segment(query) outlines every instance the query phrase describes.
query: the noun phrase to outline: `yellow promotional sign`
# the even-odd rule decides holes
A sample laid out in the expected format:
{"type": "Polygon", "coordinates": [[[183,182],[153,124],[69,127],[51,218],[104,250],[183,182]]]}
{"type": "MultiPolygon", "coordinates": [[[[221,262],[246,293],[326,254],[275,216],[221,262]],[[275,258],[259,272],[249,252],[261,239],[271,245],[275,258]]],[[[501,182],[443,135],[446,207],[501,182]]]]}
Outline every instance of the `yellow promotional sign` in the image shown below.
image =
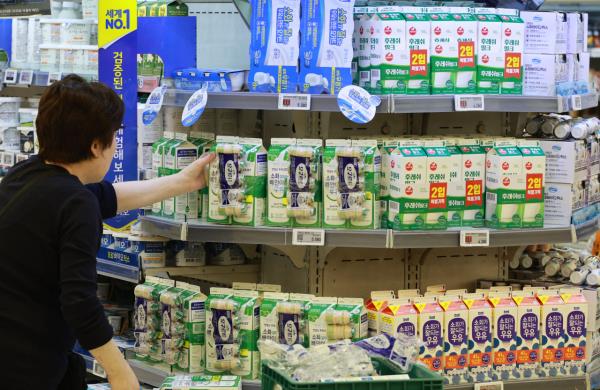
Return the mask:
{"type": "Polygon", "coordinates": [[[116,41],[130,33],[137,30],[137,0],[98,0],[98,44],[100,48],[106,48],[116,41]]]}

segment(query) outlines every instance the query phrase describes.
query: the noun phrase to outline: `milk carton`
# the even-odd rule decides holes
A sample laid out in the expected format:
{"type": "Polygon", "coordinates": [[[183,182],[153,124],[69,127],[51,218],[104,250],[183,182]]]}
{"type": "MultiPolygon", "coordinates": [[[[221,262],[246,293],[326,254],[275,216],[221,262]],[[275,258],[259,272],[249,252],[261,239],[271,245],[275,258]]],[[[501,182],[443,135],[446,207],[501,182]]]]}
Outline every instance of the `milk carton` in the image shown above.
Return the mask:
{"type": "Polygon", "coordinates": [[[567,48],[566,53],[575,54],[587,51],[587,35],[588,13],[578,13],[574,12],[567,14],[567,48]]]}
{"type": "Polygon", "coordinates": [[[421,147],[413,146],[400,146],[391,154],[391,166],[389,190],[390,194],[388,216],[388,226],[392,225],[394,230],[415,230],[424,228],[425,216],[429,206],[429,190],[427,176],[427,155],[421,147]]]}
{"type": "Polygon", "coordinates": [[[447,197],[448,221],[448,227],[458,227],[462,225],[462,212],[464,211],[465,181],[463,175],[462,155],[455,139],[448,139],[446,142],[446,147],[450,155],[449,162],[449,171],[447,197]]]}
{"type": "Polygon", "coordinates": [[[529,96],[567,96],[571,87],[571,83],[569,79],[569,66],[566,55],[542,54],[524,54],[524,87],[523,94],[529,96]]]}
{"type": "MultiPolygon", "coordinates": [[[[329,343],[331,334],[327,318],[327,312],[335,310],[335,307],[337,303],[337,298],[327,297],[315,297],[308,306],[307,317],[307,327],[309,340],[308,345],[312,347],[329,343]]],[[[351,338],[351,330],[349,330],[347,336],[347,338],[351,338]]]]}
{"type": "Polygon", "coordinates": [[[519,140],[519,149],[522,155],[523,161],[523,169],[525,177],[526,190],[523,211],[522,227],[529,228],[543,227],[544,223],[544,177],[546,166],[546,161],[544,152],[537,141],[519,140]]]}
{"type": "Polygon", "coordinates": [[[517,341],[517,370],[522,378],[537,378],[540,364],[540,318],[541,310],[540,305],[533,292],[516,291],[511,294],[518,307],[517,326],[518,330],[517,341]]]}
{"type": "Polygon", "coordinates": [[[414,299],[414,305],[419,314],[417,335],[424,344],[420,350],[420,355],[419,359],[430,369],[436,372],[441,373],[444,367],[443,357],[444,351],[443,343],[444,331],[444,313],[442,307],[439,305],[436,297],[419,297],[414,299]]]}
{"type": "Polygon", "coordinates": [[[407,289],[403,290],[398,290],[396,294],[398,295],[395,295],[399,298],[407,297],[410,298],[419,297],[421,296],[420,291],[419,289],[407,289]]]}
{"type": "Polygon", "coordinates": [[[367,70],[370,64],[365,64],[364,59],[365,54],[368,47],[368,38],[366,38],[368,32],[365,29],[364,23],[366,18],[368,18],[368,7],[354,7],[353,17],[354,19],[354,30],[352,39],[354,56],[352,62],[352,72],[353,84],[361,86],[360,82],[361,76],[361,61],[363,61],[362,65],[364,70],[365,66],[367,70]]]}
{"type": "Polygon", "coordinates": [[[368,332],[370,337],[374,336],[382,332],[381,327],[381,314],[386,307],[387,307],[388,301],[394,299],[394,295],[393,291],[373,291],[370,296],[365,305],[367,313],[368,332]]]}
{"type": "Polygon", "coordinates": [[[451,156],[444,144],[443,140],[432,140],[430,141],[425,141],[423,147],[427,156],[427,176],[428,200],[428,208],[425,219],[424,229],[446,229],[448,217],[447,206],[447,192],[450,173],[451,156]]]}
{"type": "Polygon", "coordinates": [[[373,17],[378,11],[377,7],[366,7],[365,14],[360,17],[358,31],[359,43],[357,57],[358,55],[358,70],[359,76],[358,85],[366,90],[371,91],[371,53],[377,45],[374,39],[375,30],[373,17]]]}
{"type": "Polygon", "coordinates": [[[567,52],[567,38],[568,26],[566,14],[558,12],[546,12],[524,11],[519,14],[525,25],[525,44],[524,49],[527,54],[563,54],[567,52]]]}
{"type": "Polygon", "coordinates": [[[446,383],[455,384],[468,383],[470,378],[468,366],[468,309],[461,298],[456,295],[447,295],[439,298],[440,302],[440,306],[444,309],[444,378],[446,383]]]}
{"type": "Polygon", "coordinates": [[[523,212],[523,204],[525,200],[525,175],[523,171],[523,161],[521,153],[516,146],[496,146],[488,152],[486,162],[486,225],[493,228],[518,228],[522,226],[523,212]]]}
{"type": "Polygon", "coordinates": [[[469,139],[462,139],[457,142],[457,147],[461,155],[461,177],[464,181],[464,186],[461,187],[464,191],[459,201],[462,205],[463,210],[459,215],[462,226],[480,227],[484,225],[485,214],[484,205],[484,192],[485,188],[484,181],[486,174],[485,166],[486,162],[486,156],[485,152],[481,146],[477,144],[475,140],[469,139]]]}
{"type": "Polygon", "coordinates": [[[392,336],[403,334],[407,336],[417,336],[418,320],[418,313],[412,303],[412,298],[404,297],[401,298],[389,300],[386,307],[381,311],[380,333],[386,333],[392,336]]]}
{"type": "Polygon", "coordinates": [[[565,376],[564,355],[565,342],[568,338],[565,331],[565,307],[564,302],[557,290],[545,290],[537,292],[537,297],[542,306],[541,311],[541,365],[539,373],[540,377],[561,376],[565,376]]]}
{"type": "Polygon", "coordinates": [[[567,288],[559,290],[564,303],[566,335],[564,354],[565,375],[583,375],[586,371],[586,361],[587,357],[586,346],[586,323],[588,316],[588,304],[585,297],[580,289],[567,288]]]}
{"type": "Polygon", "coordinates": [[[239,308],[239,338],[240,342],[239,357],[240,362],[238,366],[234,367],[230,372],[234,375],[238,375],[246,379],[255,379],[258,377],[260,361],[257,344],[259,332],[259,328],[260,308],[259,304],[258,291],[238,290],[234,290],[233,299],[239,308]]]}
{"type": "Polygon", "coordinates": [[[478,34],[478,23],[475,15],[465,12],[458,12],[460,19],[457,19],[456,28],[456,32],[458,43],[458,68],[456,73],[455,94],[469,94],[476,93],[477,89],[477,68],[476,63],[478,44],[477,40],[478,34]]]}
{"type": "MultiPolygon", "coordinates": [[[[165,154],[164,161],[164,167],[169,175],[175,174],[191,164],[198,158],[198,150],[196,146],[187,140],[187,134],[176,133],[176,141],[168,144],[168,150],[165,154]]],[[[198,204],[198,192],[193,192],[167,199],[163,203],[163,216],[179,219],[196,219],[198,216],[199,205],[198,204]]]]}
{"type": "MultiPolygon", "coordinates": [[[[309,307],[311,301],[315,298],[314,295],[310,294],[290,293],[289,298],[289,306],[296,314],[298,306],[300,310],[299,326],[300,324],[299,339],[300,343],[305,347],[309,347],[309,339],[307,325],[307,314],[309,307]]],[[[280,319],[280,325],[287,323],[280,319]]],[[[280,329],[280,334],[282,331],[280,329]]]]}
{"type": "Polygon", "coordinates": [[[260,305],[260,315],[259,328],[261,340],[270,340],[274,342],[286,345],[290,345],[299,344],[299,322],[300,312],[296,313],[295,307],[286,305],[290,295],[286,293],[278,293],[266,292],[263,296],[260,305]]]}
{"type": "Polygon", "coordinates": [[[301,0],[274,0],[262,1],[251,1],[252,13],[250,25],[251,33],[250,54],[251,52],[250,69],[248,80],[250,92],[296,92],[298,85],[298,62],[300,50],[299,44],[300,18],[300,8],[301,0]]]}
{"type": "Polygon", "coordinates": [[[371,52],[371,92],[382,94],[405,94],[409,78],[409,54],[407,41],[406,22],[398,7],[379,7],[377,12],[373,17],[373,25],[374,31],[370,41],[374,43],[371,52]]]}
{"type": "Polygon", "coordinates": [[[382,167],[380,184],[381,214],[381,228],[392,228],[388,224],[388,215],[390,195],[390,188],[389,190],[391,175],[391,153],[398,147],[398,140],[394,139],[387,140],[384,140],[380,148],[382,167]]]}
{"type": "Polygon", "coordinates": [[[584,94],[589,93],[590,89],[589,85],[590,67],[590,53],[579,53],[574,55],[575,63],[574,86],[574,94],[584,94]]]}
{"type": "Polygon", "coordinates": [[[491,9],[482,8],[476,10],[476,16],[478,23],[477,64],[477,92],[487,94],[498,94],[500,91],[500,84],[503,80],[505,63],[504,54],[502,44],[501,23],[499,18],[495,15],[491,9]]]}
{"type": "MultiPolygon", "coordinates": [[[[158,177],[166,176],[167,174],[166,169],[164,165],[164,160],[166,145],[173,140],[174,136],[174,132],[164,132],[163,136],[153,144],[152,149],[152,170],[156,173],[158,177]]],[[[152,204],[152,212],[155,214],[161,214],[163,207],[163,201],[152,204]]]]}
{"type": "Polygon", "coordinates": [[[469,371],[472,382],[478,382],[491,381],[493,377],[492,332],[492,306],[482,293],[476,293],[463,295],[463,301],[468,309],[468,328],[467,332],[468,336],[469,360],[469,371]]]}
{"type": "Polygon", "coordinates": [[[368,337],[368,317],[363,300],[360,298],[339,298],[335,308],[336,312],[333,316],[332,326],[337,326],[341,325],[346,326],[350,326],[352,334],[351,339],[353,341],[361,340],[368,337]]]}
{"type": "Polygon", "coordinates": [[[406,27],[409,57],[409,76],[406,94],[429,94],[431,89],[430,86],[430,41],[431,37],[430,30],[430,20],[429,15],[423,13],[419,13],[416,7],[401,7],[404,18],[406,21],[406,27]]]}
{"type": "Polygon", "coordinates": [[[494,379],[502,381],[519,377],[516,371],[517,351],[517,337],[518,333],[517,324],[518,309],[516,304],[508,292],[490,292],[488,298],[493,308],[492,316],[493,320],[493,330],[494,340],[493,344],[494,364],[494,379]]]}
{"type": "Polygon", "coordinates": [[[335,95],[344,87],[352,84],[352,74],[351,70],[353,54],[352,39],[354,28],[353,12],[354,0],[331,0],[323,1],[301,0],[302,22],[300,73],[299,85],[302,92],[317,94],[324,93],[335,95]]]}
{"type": "Polygon", "coordinates": [[[504,63],[503,81],[501,83],[501,94],[512,94],[521,95],[523,91],[523,57],[525,37],[525,26],[523,20],[520,18],[517,10],[505,10],[497,9],[497,13],[501,21],[501,35],[504,63]]]}

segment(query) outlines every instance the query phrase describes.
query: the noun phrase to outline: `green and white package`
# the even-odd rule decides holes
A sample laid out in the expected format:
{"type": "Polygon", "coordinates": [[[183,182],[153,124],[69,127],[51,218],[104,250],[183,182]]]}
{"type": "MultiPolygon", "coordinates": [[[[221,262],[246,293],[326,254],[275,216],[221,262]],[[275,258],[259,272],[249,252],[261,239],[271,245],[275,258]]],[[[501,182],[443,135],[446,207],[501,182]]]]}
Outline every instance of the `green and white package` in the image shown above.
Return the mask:
{"type": "Polygon", "coordinates": [[[449,171],[447,197],[448,221],[448,227],[460,227],[462,224],[462,212],[464,208],[465,182],[463,178],[463,174],[462,155],[455,139],[446,139],[446,147],[450,155],[449,164],[449,171]]]}
{"type": "Polygon", "coordinates": [[[358,34],[358,48],[357,53],[358,77],[358,81],[357,85],[369,91],[371,90],[371,86],[370,82],[371,78],[371,64],[370,56],[372,44],[371,39],[371,28],[373,24],[372,16],[377,12],[377,7],[366,7],[360,8],[362,12],[355,24],[358,34]]]}
{"type": "Polygon", "coordinates": [[[195,376],[186,375],[182,376],[170,376],[166,378],[160,388],[160,390],[242,390],[242,382],[240,377],[231,375],[221,376],[215,375],[211,376],[193,375],[195,376]]]}
{"type": "Polygon", "coordinates": [[[258,349],[259,327],[260,308],[259,303],[259,295],[258,291],[241,290],[234,290],[233,299],[240,308],[239,315],[240,322],[239,337],[240,341],[239,350],[239,360],[240,364],[231,370],[232,374],[241,376],[245,379],[257,379],[260,369],[260,358],[258,349]]]}
{"type": "Polygon", "coordinates": [[[249,226],[264,226],[265,214],[267,162],[267,154],[260,138],[247,138],[223,136],[219,136],[211,149],[218,156],[209,166],[209,181],[208,222],[249,226]]]}
{"type": "Polygon", "coordinates": [[[504,53],[502,49],[502,40],[501,29],[502,25],[498,16],[494,14],[494,10],[486,8],[476,8],[476,15],[478,26],[477,61],[477,93],[490,94],[500,94],[500,84],[504,78],[504,53]]]}
{"type": "Polygon", "coordinates": [[[523,172],[526,188],[525,197],[522,214],[522,227],[527,228],[542,228],[544,225],[544,178],[546,167],[546,158],[543,150],[537,140],[527,140],[523,139],[518,141],[518,146],[523,158],[523,172]]]}
{"type": "MultiPolygon", "coordinates": [[[[153,144],[152,149],[152,169],[157,176],[160,177],[167,176],[167,172],[164,163],[165,151],[168,150],[167,147],[168,143],[174,141],[174,133],[165,131],[162,137],[153,144]]],[[[152,208],[152,212],[157,215],[161,215],[163,208],[163,203],[164,202],[160,201],[153,204],[152,208]]]]}
{"type": "Polygon", "coordinates": [[[496,146],[488,152],[486,162],[486,226],[493,228],[520,228],[522,225],[522,213],[526,190],[525,185],[525,176],[523,170],[523,159],[520,150],[514,145],[512,146],[496,146]]]}
{"type": "Polygon", "coordinates": [[[324,211],[323,226],[330,228],[367,229],[378,229],[380,225],[380,191],[381,157],[376,140],[327,140],[323,155],[323,191],[324,211]]]}
{"type": "MultiPolygon", "coordinates": [[[[187,140],[187,134],[179,133],[175,133],[175,141],[165,144],[164,168],[167,175],[172,175],[177,173],[198,159],[198,148],[192,143],[187,140]]],[[[166,199],[163,203],[163,216],[181,220],[194,219],[198,218],[198,197],[197,192],[192,192],[166,199]]]]}
{"type": "MultiPolygon", "coordinates": [[[[328,332],[329,328],[327,318],[327,314],[334,311],[337,304],[337,298],[329,297],[315,297],[309,304],[307,309],[308,331],[308,338],[309,336],[308,347],[314,347],[320,345],[328,344],[330,340],[328,332]]],[[[340,332],[346,332],[342,335],[348,335],[344,338],[351,338],[351,328],[348,326],[347,328],[343,328],[340,332]]]]}
{"type": "Polygon", "coordinates": [[[447,228],[447,221],[448,217],[447,206],[447,191],[450,172],[450,164],[451,156],[446,148],[444,140],[430,140],[424,142],[423,148],[427,156],[428,203],[428,207],[425,218],[424,228],[429,229],[442,230],[447,228]]]}
{"type": "MultiPolygon", "coordinates": [[[[367,313],[364,302],[361,298],[339,298],[336,307],[336,312],[349,313],[349,324],[352,329],[352,341],[357,341],[368,337],[368,320],[367,313]]],[[[342,320],[337,322],[343,322],[347,319],[345,314],[337,315],[342,320]]],[[[333,316],[335,320],[336,315],[333,316]]]]}
{"type": "Polygon", "coordinates": [[[388,214],[390,194],[389,190],[391,170],[391,154],[398,146],[398,139],[387,139],[382,141],[382,145],[379,147],[381,155],[382,167],[380,184],[381,214],[381,228],[385,229],[392,227],[388,225],[388,214]]]}
{"type": "Polygon", "coordinates": [[[403,16],[406,21],[409,61],[409,74],[406,94],[430,94],[431,89],[430,76],[430,41],[431,37],[430,30],[430,19],[429,15],[422,13],[422,9],[415,7],[401,7],[403,16]]]}
{"type": "Polygon", "coordinates": [[[273,138],[268,152],[267,213],[266,225],[273,226],[320,227],[322,214],[321,163],[322,141],[318,139],[305,139],[273,138]]]}
{"type": "Polygon", "coordinates": [[[209,297],[206,302],[206,372],[213,375],[222,374],[231,374],[233,369],[241,367],[240,354],[240,348],[241,340],[240,336],[241,318],[240,313],[241,309],[239,303],[233,299],[234,290],[222,288],[211,288],[209,297]]]}
{"type": "MultiPolygon", "coordinates": [[[[293,329],[288,330],[284,333],[280,333],[279,311],[289,299],[289,293],[284,293],[264,292],[260,305],[260,321],[259,325],[260,333],[260,340],[267,340],[288,345],[288,343],[285,337],[287,333],[291,336],[289,339],[295,339],[293,329]]],[[[290,345],[297,343],[293,342],[290,345]]],[[[289,326],[292,328],[293,324],[289,326]]]]}
{"type": "Polygon", "coordinates": [[[484,226],[485,214],[485,171],[486,155],[484,150],[475,139],[460,139],[457,143],[458,150],[461,154],[461,177],[464,182],[462,198],[454,200],[462,206],[462,211],[458,215],[461,222],[461,226],[476,227],[480,227],[484,226]]]}
{"type": "Polygon", "coordinates": [[[524,21],[520,18],[518,10],[510,9],[502,9],[498,8],[496,11],[502,23],[501,31],[502,47],[505,61],[503,79],[500,86],[501,94],[506,94],[521,95],[523,92],[523,57],[525,41],[525,26],[524,21]]]}
{"type": "MultiPolygon", "coordinates": [[[[188,140],[198,147],[198,156],[210,151],[215,139],[215,134],[208,132],[196,132],[192,131],[188,140]]],[[[208,207],[208,186],[198,191],[198,219],[206,220],[208,207]]]]}

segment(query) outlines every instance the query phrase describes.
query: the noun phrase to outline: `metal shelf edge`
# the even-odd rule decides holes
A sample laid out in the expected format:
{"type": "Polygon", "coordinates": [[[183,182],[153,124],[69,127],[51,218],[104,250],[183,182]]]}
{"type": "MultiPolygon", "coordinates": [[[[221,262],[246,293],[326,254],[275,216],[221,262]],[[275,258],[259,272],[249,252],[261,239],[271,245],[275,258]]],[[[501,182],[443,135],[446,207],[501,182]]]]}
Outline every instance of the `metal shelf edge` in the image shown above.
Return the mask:
{"type": "MultiPolygon", "coordinates": [[[[588,389],[589,378],[587,376],[562,377],[540,378],[524,380],[506,381],[503,382],[503,386],[504,390],[584,390],[588,389]]],[[[474,384],[465,384],[463,385],[444,385],[444,389],[451,390],[474,390],[475,386],[474,384]]]]}

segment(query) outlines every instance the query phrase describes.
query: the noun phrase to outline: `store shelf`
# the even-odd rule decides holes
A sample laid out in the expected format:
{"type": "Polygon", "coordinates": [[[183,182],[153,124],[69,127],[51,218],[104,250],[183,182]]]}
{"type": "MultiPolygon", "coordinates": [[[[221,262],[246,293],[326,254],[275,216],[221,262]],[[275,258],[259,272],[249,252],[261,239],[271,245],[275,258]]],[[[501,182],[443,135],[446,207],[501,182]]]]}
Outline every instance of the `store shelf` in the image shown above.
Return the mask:
{"type": "MultiPolygon", "coordinates": [[[[514,381],[507,381],[503,382],[503,389],[506,390],[585,390],[589,388],[587,384],[588,380],[586,376],[577,376],[573,377],[556,377],[514,381]]],[[[443,389],[452,390],[475,390],[475,384],[469,384],[467,385],[445,385],[443,389]]]]}
{"type": "Polygon", "coordinates": [[[104,276],[121,280],[133,283],[138,283],[141,279],[141,273],[140,269],[136,267],[119,264],[115,262],[103,259],[97,258],[97,273],[104,276]]]}
{"type": "Polygon", "coordinates": [[[211,265],[207,266],[195,266],[173,267],[150,268],[145,270],[145,275],[152,276],[159,276],[163,274],[167,274],[170,276],[178,276],[217,275],[230,274],[234,273],[239,274],[247,273],[256,274],[260,272],[260,266],[252,264],[243,264],[245,265],[225,266],[216,266],[211,265]]]}

